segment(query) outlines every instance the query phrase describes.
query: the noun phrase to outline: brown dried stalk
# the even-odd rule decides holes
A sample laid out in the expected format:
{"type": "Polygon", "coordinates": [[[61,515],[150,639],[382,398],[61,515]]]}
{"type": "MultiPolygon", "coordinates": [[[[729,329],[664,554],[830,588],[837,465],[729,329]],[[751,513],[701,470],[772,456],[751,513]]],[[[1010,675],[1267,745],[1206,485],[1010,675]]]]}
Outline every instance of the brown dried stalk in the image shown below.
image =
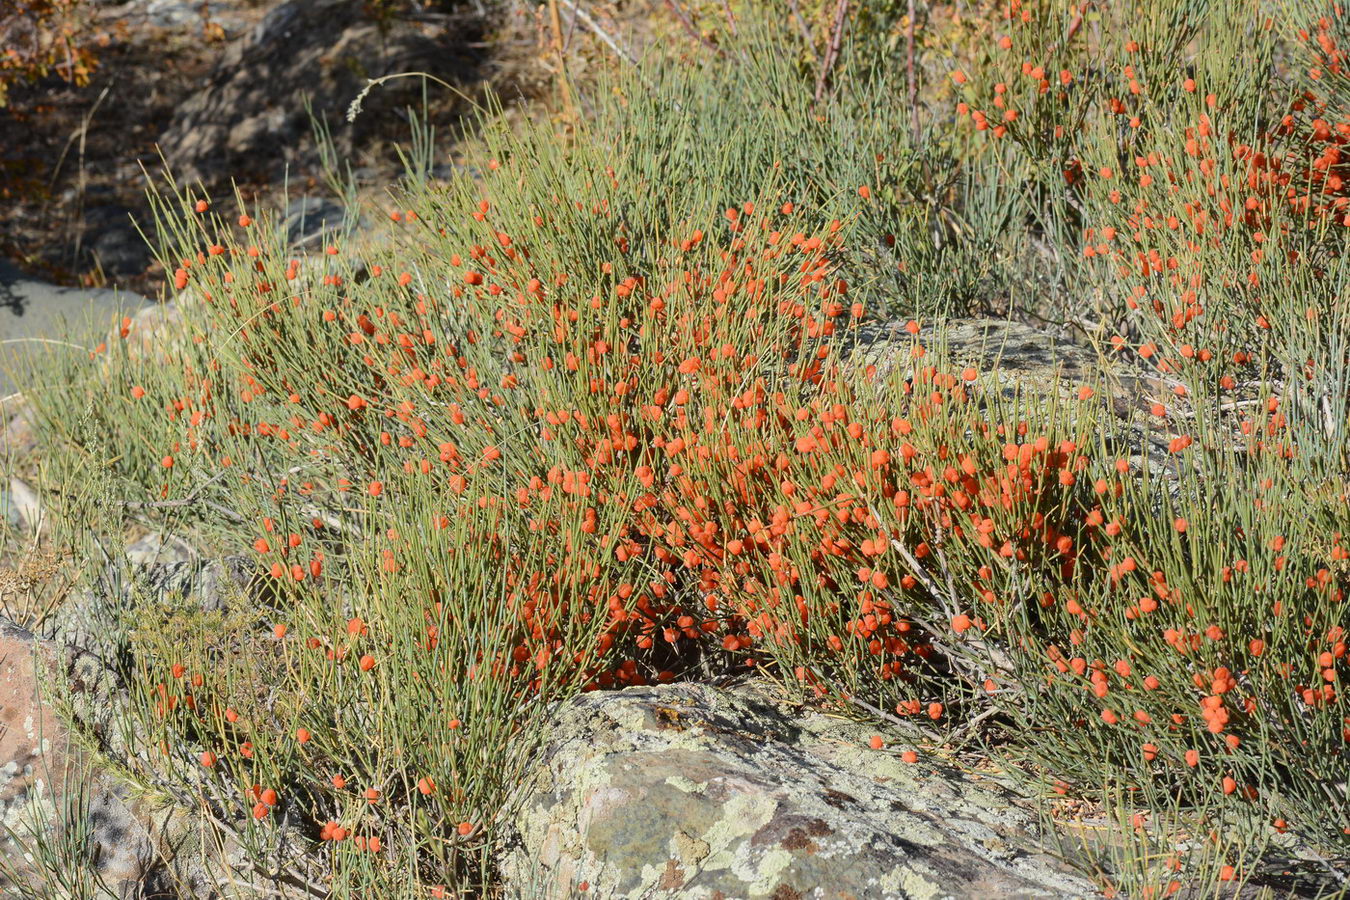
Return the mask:
{"type": "Polygon", "coordinates": [[[848,0],[838,0],[832,30],[830,42],[825,59],[823,60],[815,91],[814,102],[817,106],[822,99],[829,80],[829,76],[838,56],[841,45],[849,4],[848,0]]]}

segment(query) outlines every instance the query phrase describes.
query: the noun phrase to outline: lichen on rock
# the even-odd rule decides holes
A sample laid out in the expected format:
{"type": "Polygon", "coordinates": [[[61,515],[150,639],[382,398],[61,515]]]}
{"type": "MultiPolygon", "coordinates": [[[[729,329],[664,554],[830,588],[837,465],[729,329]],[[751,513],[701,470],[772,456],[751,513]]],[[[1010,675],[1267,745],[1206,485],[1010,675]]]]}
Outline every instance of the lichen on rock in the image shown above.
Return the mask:
{"type": "Polygon", "coordinates": [[[818,712],[793,708],[758,681],[730,689],[700,684],[680,684],[583,695],[562,708],[516,813],[502,868],[512,896],[571,897],[583,881],[590,897],[795,898],[1096,897],[1092,884],[1037,847],[1037,818],[1027,802],[989,780],[975,782],[952,767],[925,761],[907,765],[895,753],[870,750],[860,725],[818,712]]]}

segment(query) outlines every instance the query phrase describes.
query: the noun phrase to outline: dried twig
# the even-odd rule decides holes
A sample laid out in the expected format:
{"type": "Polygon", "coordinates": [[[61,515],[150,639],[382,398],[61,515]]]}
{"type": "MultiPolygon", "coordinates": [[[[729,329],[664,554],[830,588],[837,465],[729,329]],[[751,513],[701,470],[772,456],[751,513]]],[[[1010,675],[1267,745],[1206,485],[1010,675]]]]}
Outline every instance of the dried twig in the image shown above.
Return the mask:
{"type": "Polygon", "coordinates": [[[910,106],[913,143],[917,146],[920,140],[920,130],[917,91],[917,82],[915,74],[915,43],[916,17],[915,0],[908,0],[908,20],[906,32],[906,62],[908,85],[908,101],[910,106]]]}
{"type": "Polygon", "coordinates": [[[551,28],[553,35],[553,43],[560,71],[560,81],[566,118],[569,123],[576,123],[576,111],[573,103],[564,50],[564,41],[557,0],[550,0],[549,4],[551,28]]]}
{"type": "MultiPolygon", "coordinates": [[[[284,883],[314,897],[323,898],[331,896],[330,889],[309,880],[301,873],[293,869],[288,870],[283,863],[278,863],[276,869],[270,872],[258,861],[250,856],[246,862],[256,874],[268,880],[284,883]]],[[[236,845],[244,846],[245,842],[241,832],[218,816],[208,808],[198,806],[201,815],[222,835],[232,838],[236,845]]],[[[169,791],[183,805],[186,798],[177,792],[169,791]]]]}
{"type": "Polygon", "coordinates": [[[971,718],[947,736],[946,740],[947,744],[954,744],[967,733],[974,730],[979,724],[995,715],[1002,710],[997,706],[991,706],[971,718]]]}
{"type": "MultiPolygon", "coordinates": [[[[931,643],[945,654],[968,678],[972,684],[979,684],[983,676],[993,672],[1008,673],[1015,671],[1012,662],[1005,652],[982,639],[968,640],[961,645],[953,645],[940,639],[938,626],[924,622],[911,615],[914,620],[929,632],[931,643]]],[[[910,567],[916,578],[938,604],[943,615],[949,620],[957,613],[957,601],[954,581],[948,568],[943,565],[947,581],[947,590],[941,589],[925,568],[901,541],[891,538],[891,545],[910,567]]],[[[874,520],[880,521],[880,517],[874,508],[868,507],[874,520]]]]}
{"type": "Polygon", "coordinates": [[[676,0],[664,0],[665,4],[675,16],[687,33],[705,47],[711,50],[719,56],[725,56],[725,51],[710,42],[700,33],[676,0]]]}
{"type": "MultiPolygon", "coordinates": [[[[926,727],[915,721],[904,719],[887,712],[872,704],[857,698],[848,693],[842,696],[848,702],[884,720],[908,730],[916,731],[926,738],[939,742],[943,737],[936,731],[926,727]]],[[[812,670],[812,674],[819,679],[820,675],[812,670]]]]}
{"type": "Polygon", "coordinates": [[[119,501],[122,507],[129,510],[152,509],[169,509],[185,507],[198,503],[236,522],[241,522],[245,521],[244,517],[234,511],[212,501],[200,499],[200,494],[213,483],[220,479],[226,473],[222,471],[197,487],[187,497],[174,500],[152,501],[119,501]]]}
{"type": "Polygon", "coordinates": [[[1064,46],[1068,44],[1076,35],[1083,23],[1084,19],[1084,14],[1088,6],[1087,0],[1084,0],[1078,7],[1066,33],[1063,39],[1051,45],[1047,52],[1047,56],[1052,55],[1064,46]]]}
{"type": "MultiPolygon", "coordinates": [[[[892,546],[904,559],[913,571],[916,577],[935,600],[942,604],[944,613],[955,614],[944,601],[945,594],[930,577],[925,569],[904,545],[901,541],[893,538],[889,541],[892,546]]],[[[872,510],[872,516],[880,522],[880,517],[872,510]]]]}
{"type": "Polygon", "coordinates": [[[574,0],[560,0],[573,11],[574,15],[608,46],[617,55],[630,64],[637,66],[639,62],[607,32],[574,0]]]}
{"type": "Polygon", "coordinates": [[[797,25],[806,44],[814,50],[815,40],[809,28],[801,14],[798,0],[789,0],[789,3],[793,18],[797,25]]]}
{"type": "MultiPolygon", "coordinates": [[[[960,738],[1000,711],[999,707],[991,707],[977,714],[955,730],[944,736],[934,729],[926,727],[919,722],[912,719],[901,718],[851,694],[840,692],[841,699],[878,718],[931,741],[949,746],[955,745],[960,738]]],[[[825,680],[812,668],[810,673],[820,681],[825,680]]]]}
{"type": "Polygon", "coordinates": [[[849,4],[848,0],[838,0],[832,30],[829,47],[821,66],[814,97],[814,102],[817,106],[822,100],[831,72],[839,53],[849,4]]]}
{"type": "MultiPolygon", "coordinates": [[[[638,76],[646,88],[655,95],[659,95],[655,85],[642,73],[641,68],[637,60],[626,50],[587,13],[583,10],[575,0],[559,0],[573,11],[574,15],[622,59],[638,69],[638,76]]],[[[678,111],[682,111],[682,107],[676,102],[670,101],[673,108],[678,111]]]]}
{"type": "Polygon", "coordinates": [[[102,91],[90,110],[83,116],[80,127],[73,132],[68,139],[59,157],[49,180],[48,191],[53,188],[60,174],[65,159],[71,147],[77,139],[81,140],[83,147],[83,141],[93,117],[111,89],[113,82],[110,82],[102,91]]]}
{"type": "Polygon", "coordinates": [[[31,343],[35,343],[66,347],[87,352],[91,352],[89,348],[61,340],[50,338],[28,337],[26,338],[13,338],[0,340],[0,346],[12,344],[31,343]]]}
{"type": "Polygon", "coordinates": [[[738,33],[736,20],[732,9],[728,0],[723,0],[722,4],[729,26],[731,34],[735,35],[738,33]]]}

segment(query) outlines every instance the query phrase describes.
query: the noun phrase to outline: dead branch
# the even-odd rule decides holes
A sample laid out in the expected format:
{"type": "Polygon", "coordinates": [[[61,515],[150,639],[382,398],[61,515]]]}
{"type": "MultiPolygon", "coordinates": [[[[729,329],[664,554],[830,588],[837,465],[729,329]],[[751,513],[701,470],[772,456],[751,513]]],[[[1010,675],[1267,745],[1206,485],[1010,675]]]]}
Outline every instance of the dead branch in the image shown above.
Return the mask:
{"type": "Polygon", "coordinates": [[[825,58],[822,63],[816,87],[814,98],[814,104],[819,105],[826,89],[831,71],[837,59],[841,45],[849,4],[848,0],[838,0],[832,30],[830,42],[825,58]]]}

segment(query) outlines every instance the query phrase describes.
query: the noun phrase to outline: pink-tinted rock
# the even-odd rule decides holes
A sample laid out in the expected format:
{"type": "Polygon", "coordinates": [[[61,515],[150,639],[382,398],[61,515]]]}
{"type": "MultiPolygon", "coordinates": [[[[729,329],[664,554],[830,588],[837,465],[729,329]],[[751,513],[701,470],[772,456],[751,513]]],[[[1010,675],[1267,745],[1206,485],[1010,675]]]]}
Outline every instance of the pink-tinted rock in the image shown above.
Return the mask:
{"type": "Polygon", "coordinates": [[[92,897],[138,898],[160,875],[149,831],[135,816],[122,787],[75,744],[51,702],[53,667],[67,665],[64,655],[35,640],[30,633],[7,622],[0,622],[0,819],[4,825],[0,848],[19,875],[34,885],[51,885],[47,867],[38,859],[42,854],[24,854],[19,843],[69,849],[51,858],[62,863],[65,886],[78,885],[92,897]]]}

